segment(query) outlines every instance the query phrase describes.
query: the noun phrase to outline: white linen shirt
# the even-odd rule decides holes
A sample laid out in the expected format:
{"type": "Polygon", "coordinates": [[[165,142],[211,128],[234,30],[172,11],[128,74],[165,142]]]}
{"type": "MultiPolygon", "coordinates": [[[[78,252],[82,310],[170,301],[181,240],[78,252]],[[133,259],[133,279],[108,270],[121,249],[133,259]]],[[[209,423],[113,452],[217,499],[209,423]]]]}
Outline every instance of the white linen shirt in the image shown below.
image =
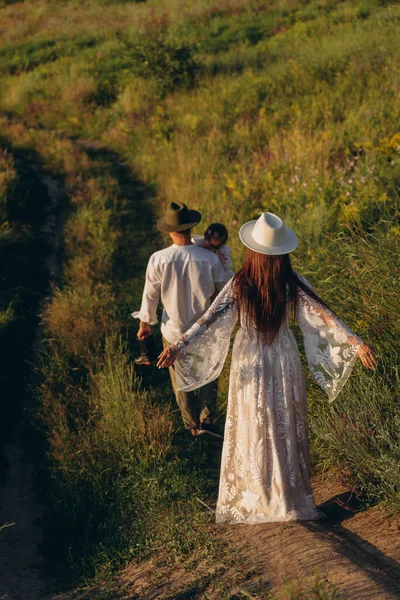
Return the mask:
{"type": "MultiPolygon", "coordinates": [[[[219,254],[223,256],[224,262],[221,261],[223,267],[227,273],[226,277],[229,279],[234,276],[234,272],[232,268],[232,262],[231,249],[225,245],[222,245],[219,249],[219,254]]],[[[207,243],[204,236],[198,235],[194,235],[191,239],[192,243],[199,246],[204,247],[207,243]]],[[[205,247],[210,251],[214,251],[209,248],[205,247]]],[[[218,256],[216,252],[214,253],[218,256]]]]}
{"type": "Polygon", "coordinates": [[[229,278],[219,259],[215,253],[196,245],[179,245],[173,244],[169,247],[156,252],[151,256],[147,267],[145,284],[140,311],[132,312],[131,316],[151,325],[157,324],[157,309],[160,298],[163,305],[161,332],[166,340],[173,343],[195,323],[211,305],[211,297],[222,289],[229,278]]]}

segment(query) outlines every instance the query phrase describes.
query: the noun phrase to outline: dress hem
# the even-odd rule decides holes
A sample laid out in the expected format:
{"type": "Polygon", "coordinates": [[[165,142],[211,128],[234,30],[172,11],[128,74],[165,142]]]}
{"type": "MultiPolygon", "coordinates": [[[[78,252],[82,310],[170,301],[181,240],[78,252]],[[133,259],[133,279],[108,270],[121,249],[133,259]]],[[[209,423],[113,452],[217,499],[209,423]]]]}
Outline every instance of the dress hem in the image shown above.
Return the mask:
{"type": "Polygon", "coordinates": [[[218,515],[216,517],[216,524],[224,524],[233,525],[240,524],[255,525],[267,523],[286,523],[290,521],[294,522],[299,521],[311,521],[322,520],[327,518],[326,514],[321,511],[317,510],[311,515],[289,515],[285,517],[280,516],[278,517],[249,517],[241,519],[233,519],[228,516],[218,515]]]}

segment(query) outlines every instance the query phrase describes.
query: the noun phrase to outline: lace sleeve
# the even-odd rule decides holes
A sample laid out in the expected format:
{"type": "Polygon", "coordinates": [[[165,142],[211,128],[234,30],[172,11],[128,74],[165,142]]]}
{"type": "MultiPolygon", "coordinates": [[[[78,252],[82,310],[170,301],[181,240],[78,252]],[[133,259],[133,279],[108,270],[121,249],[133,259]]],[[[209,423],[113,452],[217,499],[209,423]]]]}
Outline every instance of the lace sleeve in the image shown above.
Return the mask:
{"type": "MultiPolygon", "coordinates": [[[[324,391],[328,394],[330,402],[336,398],[342,389],[350,375],[358,356],[358,349],[364,342],[355,334],[331,311],[312,298],[301,289],[298,298],[297,319],[303,335],[306,355],[308,364],[313,377],[324,391]]],[[[302,277],[303,282],[312,289],[309,283],[302,277]]]]}
{"type": "Polygon", "coordinates": [[[229,281],[221,291],[207,311],[175,344],[180,351],[178,358],[174,365],[177,382],[177,388],[189,391],[196,389],[216,379],[221,373],[229,348],[229,343],[232,332],[237,319],[236,305],[231,293],[231,281],[229,281]]]}

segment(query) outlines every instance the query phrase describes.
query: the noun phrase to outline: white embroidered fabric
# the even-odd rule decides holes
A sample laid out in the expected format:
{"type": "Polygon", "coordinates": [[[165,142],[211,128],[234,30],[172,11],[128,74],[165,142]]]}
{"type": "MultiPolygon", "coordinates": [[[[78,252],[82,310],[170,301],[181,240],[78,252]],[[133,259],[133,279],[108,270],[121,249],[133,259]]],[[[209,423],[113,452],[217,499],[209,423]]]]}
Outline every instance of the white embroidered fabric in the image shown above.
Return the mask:
{"type": "MultiPolygon", "coordinates": [[[[288,322],[289,313],[272,344],[267,345],[257,339],[255,329],[239,328],[233,345],[228,402],[216,516],[216,522],[251,524],[278,521],[320,519],[324,516],[316,507],[310,482],[305,383],[297,344],[288,322]]],[[[349,376],[362,341],[330,311],[300,289],[298,295],[297,319],[303,334],[307,358],[312,375],[333,401],[349,376]]],[[[232,296],[231,279],[205,314],[176,344],[181,350],[175,366],[181,389],[191,390],[217,378],[221,372],[229,347],[229,340],[237,319],[236,301],[232,296]]]]}

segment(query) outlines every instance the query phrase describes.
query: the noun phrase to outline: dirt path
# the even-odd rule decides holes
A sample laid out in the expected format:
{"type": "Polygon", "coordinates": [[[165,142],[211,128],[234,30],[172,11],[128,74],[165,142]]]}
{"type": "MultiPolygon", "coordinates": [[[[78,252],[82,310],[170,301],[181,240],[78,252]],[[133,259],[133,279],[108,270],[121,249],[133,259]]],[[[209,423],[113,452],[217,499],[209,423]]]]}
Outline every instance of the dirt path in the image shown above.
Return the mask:
{"type": "Polygon", "coordinates": [[[316,499],[328,516],[327,521],[247,526],[217,526],[210,524],[210,536],[214,531],[224,548],[219,561],[203,560],[195,566],[168,566],[167,557],[161,555],[139,565],[132,565],[124,570],[109,585],[84,590],[79,594],[52,596],[52,600],[86,600],[98,598],[136,600],[180,600],[192,598],[212,600],[249,598],[255,600],[267,598],[269,591],[280,586],[283,580],[311,580],[317,575],[319,579],[331,582],[339,591],[337,598],[345,600],[396,600],[400,598],[400,517],[393,517],[386,511],[378,507],[356,513],[357,503],[352,501],[351,494],[338,484],[327,482],[317,477],[313,482],[316,499]],[[341,503],[351,509],[341,508],[341,503]]]}
{"type": "Polygon", "coordinates": [[[5,453],[8,464],[7,480],[0,492],[1,514],[2,522],[15,523],[0,532],[0,599],[5,600],[37,600],[43,596],[45,586],[41,576],[42,558],[40,551],[40,545],[42,541],[42,533],[37,524],[43,513],[43,508],[38,502],[33,486],[33,480],[34,468],[31,456],[27,455],[22,438],[21,431],[16,431],[13,438],[6,448],[5,453]]]}
{"type": "MultiPolygon", "coordinates": [[[[9,441],[5,446],[4,453],[6,464],[6,479],[0,487],[0,505],[1,509],[0,526],[6,523],[11,524],[0,532],[0,600],[40,600],[52,585],[51,581],[42,577],[43,558],[40,548],[43,538],[39,523],[43,516],[44,508],[39,502],[34,487],[34,461],[24,437],[24,426],[20,421],[16,426],[9,441]]],[[[47,189],[49,200],[46,221],[42,229],[43,235],[47,238],[51,250],[46,259],[46,267],[49,277],[49,294],[51,293],[52,285],[57,272],[57,253],[59,246],[59,225],[56,213],[60,195],[59,186],[56,180],[48,175],[44,175],[32,164],[31,169],[35,172],[47,189]]]]}

